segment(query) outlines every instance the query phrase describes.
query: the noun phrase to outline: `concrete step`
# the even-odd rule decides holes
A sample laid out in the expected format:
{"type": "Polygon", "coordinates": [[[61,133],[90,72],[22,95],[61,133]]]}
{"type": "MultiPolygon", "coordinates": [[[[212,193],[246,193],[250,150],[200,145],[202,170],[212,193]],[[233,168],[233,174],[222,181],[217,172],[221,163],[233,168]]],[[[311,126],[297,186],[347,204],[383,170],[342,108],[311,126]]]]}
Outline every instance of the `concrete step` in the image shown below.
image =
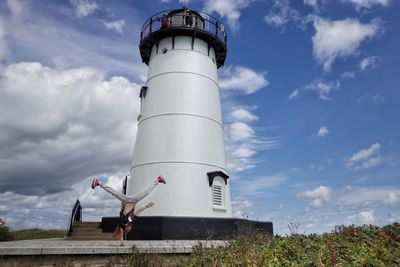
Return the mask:
{"type": "Polygon", "coordinates": [[[100,222],[74,222],[74,228],[100,228],[101,224],[100,222]]]}
{"type": "Polygon", "coordinates": [[[68,240],[115,240],[112,237],[111,233],[108,233],[104,235],[93,236],[87,235],[83,235],[75,236],[73,235],[66,238],[68,240]]]}
{"type": "Polygon", "coordinates": [[[101,226],[100,222],[74,222],[73,233],[72,231],[71,236],[67,236],[66,239],[71,240],[112,240],[112,234],[110,233],[103,233],[101,228],[99,227],[101,226]]]}
{"type": "Polygon", "coordinates": [[[94,229],[88,228],[74,228],[72,233],[75,234],[101,234],[103,233],[102,229],[98,228],[94,229]]]}

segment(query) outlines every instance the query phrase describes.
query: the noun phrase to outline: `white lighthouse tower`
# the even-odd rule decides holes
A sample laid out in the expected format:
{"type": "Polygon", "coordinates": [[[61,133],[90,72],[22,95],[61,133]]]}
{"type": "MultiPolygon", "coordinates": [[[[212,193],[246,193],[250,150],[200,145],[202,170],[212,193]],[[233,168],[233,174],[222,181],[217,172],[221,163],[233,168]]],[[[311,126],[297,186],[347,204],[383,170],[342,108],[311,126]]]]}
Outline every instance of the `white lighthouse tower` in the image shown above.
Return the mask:
{"type": "Polygon", "coordinates": [[[168,183],[158,187],[145,201],[152,201],[157,204],[151,209],[146,210],[145,216],[213,218],[232,218],[229,184],[229,176],[226,166],[224,147],[224,130],[222,122],[217,71],[224,63],[227,51],[226,36],[223,25],[215,18],[206,14],[183,8],[175,10],[158,13],[147,20],[142,28],[140,46],[141,57],[144,63],[148,65],[148,73],[147,80],[140,93],[141,104],[135,148],[130,174],[126,187],[126,194],[133,195],[141,191],[158,175],[163,175],[168,183]]]}

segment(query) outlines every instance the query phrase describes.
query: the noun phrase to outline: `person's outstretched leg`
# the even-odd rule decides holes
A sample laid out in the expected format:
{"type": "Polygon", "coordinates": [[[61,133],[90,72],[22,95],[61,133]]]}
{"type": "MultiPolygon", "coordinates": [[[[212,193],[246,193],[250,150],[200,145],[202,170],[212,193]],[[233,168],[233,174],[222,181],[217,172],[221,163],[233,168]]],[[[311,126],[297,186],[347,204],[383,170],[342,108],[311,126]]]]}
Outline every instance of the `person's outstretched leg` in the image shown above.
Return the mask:
{"type": "Polygon", "coordinates": [[[157,177],[155,181],[148,186],[145,190],[145,191],[139,193],[133,196],[129,196],[130,202],[135,203],[135,204],[144,198],[154,190],[156,186],[160,183],[162,183],[166,184],[166,182],[164,178],[161,175],[157,177]]]}
{"type": "Polygon", "coordinates": [[[118,192],[114,189],[111,187],[103,185],[102,184],[99,179],[95,178],[92,183],[92,187],[93,189],[98,186],[99,186],[107,192],[114,196],[115,197],[119,200],[124,203],[129,202],[129,197],[123,194],[118,192]]]}
{"type": "Polygon", "coordinates": [[[160,183],[166,183],[165,179],[160,175],[156,180],[147,187],[145,191],[139,193],[133,196],[128,196],[118,192],[112,188],[111,187],[102,185],[102,184],[99,179],[95,178],[92,183],[92,187],[93,189],[98,186],[99,186],[106,191],[118,199],[124,204],[129,202],[135,204],[141,200],[153,191],[156,186],[160,183]]]}

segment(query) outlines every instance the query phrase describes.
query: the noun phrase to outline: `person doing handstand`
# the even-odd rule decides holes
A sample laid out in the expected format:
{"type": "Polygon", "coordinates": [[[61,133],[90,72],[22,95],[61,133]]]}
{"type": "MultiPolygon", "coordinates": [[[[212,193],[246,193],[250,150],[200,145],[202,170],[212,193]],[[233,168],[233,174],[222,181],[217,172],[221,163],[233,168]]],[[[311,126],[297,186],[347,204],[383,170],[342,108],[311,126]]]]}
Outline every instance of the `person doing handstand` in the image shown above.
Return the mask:
{"type": "Polygon", "coordinates": [[[94,189],[98,186],[115,197],[122,202],[122,208],[120,213],[120,217],[119,224],[112,236],[115,238],[120,240],[120,245],[124,247],[124,234],[130,232],[132,228],[132,222],[138,218],[138,215],[146,209],[154,206],[154,203],[150,203],[140,208],[135,212],[135,207],[138,202],[143,199],[154,190],[156,186],[160,183],[166,184],[165,179],[161,175],[156,178],[156,180],[149,185],[144,191],[137,194],[133,196],[128,196],[124,194],[118,192],[112,188],[108,186],[102,184],[100,180],[96,177],[92,182],[92,189],[94,189]]]}

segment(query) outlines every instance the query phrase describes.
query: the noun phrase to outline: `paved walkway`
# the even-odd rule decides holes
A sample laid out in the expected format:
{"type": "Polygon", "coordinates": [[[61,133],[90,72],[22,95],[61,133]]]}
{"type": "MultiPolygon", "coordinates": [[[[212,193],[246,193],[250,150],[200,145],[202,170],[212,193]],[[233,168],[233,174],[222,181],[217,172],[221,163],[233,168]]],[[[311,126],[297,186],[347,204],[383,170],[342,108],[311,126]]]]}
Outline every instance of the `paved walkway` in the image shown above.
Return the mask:
{"type": "Polygon", "coordinates": [[[0,256],[13,255],[69,255],[74,254],[79,255],[92,254],[126,254],[132,252],[132,247],[136,246],[141,253],[190,253],[193,251],[193,247],[200,244],[205,247],[213,247],[226,246],[228,241],[216,240],[162,240],[140,241],[131,241],[127,240],[124,247],[119,246],[119,241],[104,241],[100,240],[96,241],[93,240],[89,241],[67,240],[60,238],[54,238],[52,239],[43,239],[1,242],[0,243],[0,256]]]}

